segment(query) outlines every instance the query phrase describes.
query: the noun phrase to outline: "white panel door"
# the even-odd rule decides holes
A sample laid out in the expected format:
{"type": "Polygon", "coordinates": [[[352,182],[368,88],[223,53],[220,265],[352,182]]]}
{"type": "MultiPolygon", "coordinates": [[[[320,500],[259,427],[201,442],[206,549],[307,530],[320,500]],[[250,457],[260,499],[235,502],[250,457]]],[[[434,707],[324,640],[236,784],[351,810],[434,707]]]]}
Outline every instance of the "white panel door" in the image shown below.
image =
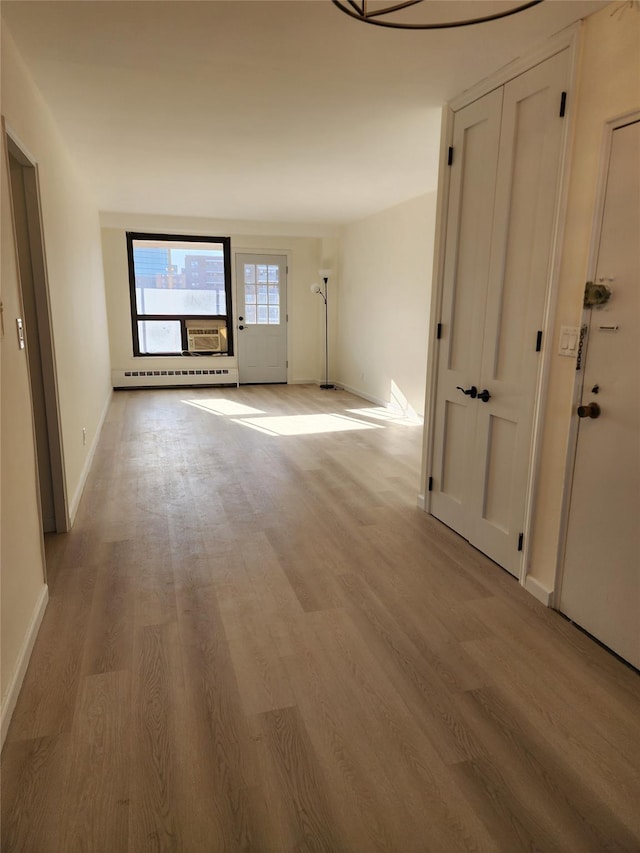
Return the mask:
{"type": "Polygon", "coordinates": [[[509,571],[518,574],[530,454],[532,419],[540,357],[537,347],[550,275],[563,136],[560,105],[568,74],[568,51],[563,51],[456,114],[445,264],[434,439],[434,464],[431,512],[509,571]]]}
{"type": "Polygon", "coordinates": [[[612,298],[604,307],[590,309],[582,399],[584,407],[596,402],[602,413],[596,418],[580,418],[560,603],[561,611],[635,666],[640,668],[640,252],[640,121],[614,130],[613,134],[596,276],[610,283],[612,298]]]}
{"type": "Polygon", "coordinates": [[[479,362],[484,331],[483,321],[488,283],[502,100],[502,90],[497,90],[459,111],[455,116],[444,271],[443,301],[441,315],[434,436],[433,480],[435,485],[431,501],[431,513],[466,537],[472,525],[470,496],[471,484],[469,473],[472,467],[478,406],[476,400],[458,389],[469,389],[479,381],[479,362]]]}
{"type": "Polygon", "coordinates": [[[241,384],[268,383],[287,383],[287,331],[286,286],[287,260],[284,256],[249,254],[237,254],[236,259],[238,330],[237,340],[239,380],[241,384]]]}
{"type": "Polygon", "coordinates": [[[541,355],[537,350],[538,331],[542,331],[545,301],[550,281],[564,124],[559,108],[569,72],[568,51],[564,51],[506,84],[504,92],[496,200],[482,352],[476,380],[480,391],[489,391],[490,397],[485,403],[479,396],[476,434],[474,480],[472,488],[473,527],[469,532],[470,542],[513,574],[518,574],[520,562],[518,550],[521,545],[530,462],[533,414],[541,355]]]}

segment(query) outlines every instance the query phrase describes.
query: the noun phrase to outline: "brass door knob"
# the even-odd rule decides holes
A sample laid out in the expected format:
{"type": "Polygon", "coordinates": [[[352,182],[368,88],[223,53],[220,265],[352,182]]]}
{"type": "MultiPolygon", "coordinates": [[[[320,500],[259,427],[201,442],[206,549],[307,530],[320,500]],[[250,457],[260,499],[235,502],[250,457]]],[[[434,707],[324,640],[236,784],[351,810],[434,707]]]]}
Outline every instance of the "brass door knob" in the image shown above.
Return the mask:
{"type": "Polygon", "coordinates": [[[594,419],[599,417],[601,412],[599,405],[595,402],[591,402],[590,404],[584,405],[579,406],[577,411],[578,417],[583,418],[590,418],[594,419]]]}

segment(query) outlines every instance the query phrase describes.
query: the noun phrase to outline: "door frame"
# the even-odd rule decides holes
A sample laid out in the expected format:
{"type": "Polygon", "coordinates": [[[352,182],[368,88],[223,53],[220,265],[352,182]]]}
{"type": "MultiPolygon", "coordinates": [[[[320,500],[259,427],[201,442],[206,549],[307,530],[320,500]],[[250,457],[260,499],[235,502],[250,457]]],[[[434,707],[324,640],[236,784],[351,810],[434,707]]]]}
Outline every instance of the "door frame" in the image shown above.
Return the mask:
{"type": "MultiPolygon", "coordinates": [[[[610,157],[614,130],[640,120],[640,109],[623,114],[607,121],[603,128],[596,192],[587,262],[586,281],[592,281],[595,275],[603,223],[610,157]]],[[[559,609],[564,573],[569,524],[569,519],[577,453],[579,421],[575,416],[571,418],[565,465],[564,484],[562,498],[558,544],[556,556],[554,589],[551,598],[551,606],[555,609],[559,609]]],[[[571,403],[573,413],[581,402],[584,384],[584,370],[575,372],[571,403]]],[[[581,316],[581,328],[589,324],[588,309],[583,308],[581,316]]],[[[583,344],[583,357],[588,359],[588,335],[583,344]]]]}
{"type": "Polygon", "coordinates": [[[518,582],[538,598],[542,596],[537,584],[528,585],[526,573],[531,549],[531,529],[542,446],[542,434],[554,342],[548,339],[553,332],[558,292],[561,255],[568,198],[571,157],[571,145],[575,112],[575,98],[579,40],[582,24],[578,22],[478,83],[444,106],[442,113],[439,172],[436,208],[436,221],[428,345],[421,483],[417,506],[431,515],[429,484],[434,455],[434,431],[439,350],[438,345],[438,327],[442,310],[450,172],[448,165],[448,149],[452,144],[455,113],[459,110],[562,51],[569,50],[569,78],[558,182],[558,199],[555,212],[549,276],[542,320],[543,342],[540,366],[536,383],[523,529],[523,546],[520,556],[518,582]]]}
{"type": "MultiPolygon", "coordinates": [[[[267,249],[245,248],[232,245],[232,260],[231,264],[232,268],[233,308],[233,322],[237,333],[239,310],[239,283],[237,273],[237,259],[239,255],[256,255],[282,257],[286,258],[286,300],[285,304],[286,362],[287,379],[285,384],[289,384],[290,339],[288,319],[289,315],[289,294],[292,264],[290,250],[273,248],[267,249]]],[[[238,374],[238,381],[240,381],[240,357],[239,353],[240,333],[234,335],[235,345],[234,355],[235,355],[238,374]]]]}
{"type": "MultiPolygon", "coordinates": [[[[38,163],[3,118],[2,131],[5,137],[5,148],[8,171],[10,154],[19,163],[23,170],[31,261],[33,269],[34,293],[38,323],[38,333],[41,355],[44,399],[48,438],[56,533],[67,532],[71,526],[70,522],[68,498],[64,473],[64,453],[62,437],[56,361],[43,226],[38,163]]],[[[18,275],[20,280],[19,303],[23,304],[22,283],[18,256],[12,198],[10,214],[14,233],[14,245],[18,275]]],[[[32,384],[33,380],[27,359],[34,443],[37,452],[32,384]]],[[[39,480],[38,476],[38,507],[41,529],[43,525],[39,480]]],[[[8,190],[11,194],[11,182],[8,190]]]]}

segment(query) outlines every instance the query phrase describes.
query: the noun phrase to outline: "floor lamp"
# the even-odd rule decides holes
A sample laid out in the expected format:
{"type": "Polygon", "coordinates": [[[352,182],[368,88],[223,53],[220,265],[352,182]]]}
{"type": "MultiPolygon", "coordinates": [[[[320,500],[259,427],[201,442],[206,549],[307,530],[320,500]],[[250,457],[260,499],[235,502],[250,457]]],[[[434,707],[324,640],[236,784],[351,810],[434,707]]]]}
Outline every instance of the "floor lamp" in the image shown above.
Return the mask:
{"type": "Polygon", "coordinates": [[[328,316],[327,293],[327,287],[328,281],[331,271],[324,268],[324,270],[319,270],[319,274],[324,284],[324,289],[318,284],[311,284],[311,291],[321,295],[324,301],[325,313],[325,382],[319,386],[324,390],[334,389],[334,385],[328,383],[328,316]]]}

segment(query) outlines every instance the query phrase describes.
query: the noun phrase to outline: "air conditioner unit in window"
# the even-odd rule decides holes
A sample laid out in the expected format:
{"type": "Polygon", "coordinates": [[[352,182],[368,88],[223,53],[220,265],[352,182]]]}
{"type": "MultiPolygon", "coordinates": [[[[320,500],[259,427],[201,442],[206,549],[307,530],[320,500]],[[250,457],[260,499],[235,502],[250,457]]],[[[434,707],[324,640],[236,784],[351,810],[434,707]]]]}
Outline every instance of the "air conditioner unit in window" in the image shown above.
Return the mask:
{"type": "Polygon", "coordinates": [[[212,352],[219,353],[228,352],[227,331],[224,321],[199,320],[186,320],[188,349],[189,353],[208,353],[212,352]]]}

